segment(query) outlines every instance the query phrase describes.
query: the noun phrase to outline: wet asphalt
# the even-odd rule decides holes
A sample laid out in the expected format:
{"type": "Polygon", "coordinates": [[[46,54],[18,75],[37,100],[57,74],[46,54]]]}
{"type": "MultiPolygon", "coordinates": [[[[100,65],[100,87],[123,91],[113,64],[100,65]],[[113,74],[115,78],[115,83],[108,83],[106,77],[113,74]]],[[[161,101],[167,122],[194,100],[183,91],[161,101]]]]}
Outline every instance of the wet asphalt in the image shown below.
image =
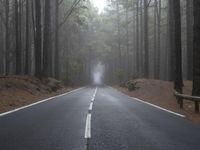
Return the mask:
{"type": "Polygon", "coordinates": [[[5,115],[0,117],[0,150],[200,150],[200,125],[181,117],[159,109],[140,102],[129,97],[107,86],[99,86],[96,93],[92,111],[88,111],[90,103],[96,88],[95,86],[89,86],[59,97],[58,97],[40,104],[29,107],[16,112],[5,115]],[[85,133],[86,119],[88,113],[91,113],[91,138],[87,139],[84,137],[85,133]]]}

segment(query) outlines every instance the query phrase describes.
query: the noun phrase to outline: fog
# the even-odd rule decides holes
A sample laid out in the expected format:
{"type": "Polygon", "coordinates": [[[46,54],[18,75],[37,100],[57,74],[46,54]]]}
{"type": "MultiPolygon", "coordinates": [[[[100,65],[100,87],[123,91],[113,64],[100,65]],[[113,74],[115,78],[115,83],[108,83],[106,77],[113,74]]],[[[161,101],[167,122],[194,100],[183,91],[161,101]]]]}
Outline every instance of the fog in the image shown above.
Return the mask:
{"type": "Polygon", "coordinates": [[[92,75],[93,77],[93,84],[99,84],[97,85],[103,84],[103,80],[105,68],[103,64],[100,62],[96,65],[95,66],[93,69],[92,75]]]}

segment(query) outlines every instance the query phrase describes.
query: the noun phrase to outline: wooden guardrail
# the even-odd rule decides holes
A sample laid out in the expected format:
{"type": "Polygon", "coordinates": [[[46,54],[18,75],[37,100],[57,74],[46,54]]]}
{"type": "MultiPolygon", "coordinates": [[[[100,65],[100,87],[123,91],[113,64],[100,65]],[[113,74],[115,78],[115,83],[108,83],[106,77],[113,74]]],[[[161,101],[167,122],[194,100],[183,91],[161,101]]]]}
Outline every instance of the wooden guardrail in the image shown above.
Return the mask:
{"type": "Polygon", "coordinates": [[[196,96],[192,96],[184,94],[180,94],[179,92],[175,91],[174,90],[174,94],[179,102],[180,106],[180,108],[183,108],[183,100],[186,100],[193,101],[195,105],[195,112],[199,112],[199,107],[200,97],[196,96]]]}

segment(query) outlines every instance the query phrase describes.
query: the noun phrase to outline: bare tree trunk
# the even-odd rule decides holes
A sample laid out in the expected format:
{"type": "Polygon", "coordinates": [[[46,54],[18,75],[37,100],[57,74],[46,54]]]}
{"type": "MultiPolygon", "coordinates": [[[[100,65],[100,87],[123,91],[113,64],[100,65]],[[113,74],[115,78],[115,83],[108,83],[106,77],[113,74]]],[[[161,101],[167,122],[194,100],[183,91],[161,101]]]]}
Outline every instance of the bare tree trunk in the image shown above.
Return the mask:
{"type": "Polygon", "coordinates": [[[20,41],[19,26],[19,20],[20,22],[19,17],[19,9],[18,0],[15,0],[15,28],[16,36],[15,34],[16,38],[16,63],[15,61],[16,65],[15,63],[16,67],[16,73],[18,76],[21,72],[21,66],[22,68],[21,60],[21,56],[20,41]]]}
{"type": "Polygon", "coordinates": [[[140,67],[141,65],[140,69],[141,67],[140,73],[143,73],[144,71],[144,57],[143,53],[144,49],[144,33],[143,28],[144,30],[143,15],[143,0],[140,0],[140,67]]]}
{"type": "Polygon", "coordinates": [[[145,53],[144,68],[144,75],[147,79],[149,76],[149,41],[148,37],[149,39],[149,35],[148,31],[149,33],[148,26],[148,0],[144,0],[144,49],[145,53]]]}
{"type": "Polygon", "coordinates": [[[42,37],[41,33],[42,35],[41,31],[42,33],[41,28],[41,1],[39,0],[35,0],[35,11],[36,15],[35,13],[36,19],[36,26],[35,41],[35,76],[39,78],[43,77],[42,76],[42,66],[41,68],[42,64],[41,66],[42,61],[41,56],[42,52],[41,48],[42,50],[42,37]]]}
{"type": "MultiPolygon", "coordinates": [[[[195,0],[193,1],[194,13],[194,40],[193,47],[194,45],[193,52],[193,89],[192,94],[195,96],[200,96],[200,53],[199,49],[200,45],[200,29],[199,31],[200,25],[200,0],[195,0]]],[[[197,102],[195,102],[195,108],[196,112],[199,112],[199,103],[197,102]]]]}
{"type": "MultiPolygon", "coordinates": [[[[4,37],[2,36],[0,36],[0,46],[1,44],[0,51],[0,74],[4,74],[5,72],[5,64],[4,66],[5,62],[5,54],[4,41],[4,37]]],[[[4,35],[4,31],[3,26],[4,25],[2,20],[3,20],[2,14],[0,14],[0,35],[4,35]]]]}
{"type": "Polygon", "coordinates": [[[157,27],[158,25],[158,32],[157,30],[158,35],[158,39],[157,44],[158,44],[157,49],[157,68],[156,71],[157,69],[156,76],[158,80],[160,77],[160,59],[161,55],[160,57],[161,49],[161,20],[162,10],[161,5],[162,7],[161,2],[161,0],[158,0],[158,5],[159,7],[157,15],[158,13],[157,17],[158,23],[157,27]]]}
{"type": "Polygon", "coordinates": [[[193,0],[186,0],[186,17],[187,23],[186,21],[187,25],[187,79],[192,80],[193,66],[193,56],[192,58],[193,52],[192,54],[193,50],[193,11],[192,13],[193,9],[193,0]]]}
{"type": "Polygon", "coordinates": [[[44,25],[44,33],[43,48],[43,75],[46,77],[48,77],[50,72],[50,67],[49,63],[50,57],[49,57],[51,52],[50,47],[51,35],[50,31],[51,33],[51,23],[50,19],[51,21],[50,14],[50,0],[45,0],[45,10],[44,25]]]}
{"type": "Polygon", "coordinates": [[[157,22],[157,25],[156,23],[157,29],[157,40],[156,45],[157,43],[156,50],[156,54],[155,52],[156,57],[155,72],[155,78],[158,79],[160,78],[160,50],[161,52],[160,45],[160,41],[161,41],[160,37],[161,33],[160,29],[161,25],[160,26],[161,22],[161,0],[157,0],[159,1],[155,0],[157,1],[156,4],[156,14],[157,20],[156,18],[157,22]]]}
{"type": "Polygon", "coordinates": [[[138,74],[139,72],[139,0],[137,0],[136,9],[136,70],[138,74]]]}
{"type": "Polygon", "coordinates": [[[158,60],[157,55],[157,21],[158,23],[157,19],[158,5],[158,4],[157,0],[154,0],[154,75],[157,80],[157,58],[158,60]]]}
{"type": "MultiPolygon", "coordinates": [[[[180,0],[175,0],[177,1],[173,1],[173,9],[175,21],[175,28],[174,32],[175,42],[175,77],[174,86],[175,90],[179,92],[180,93],[182,93],[183,82],[182,75],[182,55],[181,32],[181,22],[180,5],[180,0]]],[[[183,103],[181,99],[179,99],[179,104],[180,102],[181,107],[183,107],[183,103]]]]}
{"type": "Polygon", "coordinates": [[[55,78],[58,79],[60,78],[59,72],[60,68],[59,70],[60,66],[59,55],[60,50],[59,49],[59,1],[57,0],[54,2],[56,3],[55,6],[56,10],[55,8],[55,58],[54,62],[55,60],[55,64],[54,67],[55,65],[54,71],[55,69],[55,78]]]}
{"type": "MultiPolygon", "coordinates": [[[[117,23],[118,37],[118,51],[119,65],[119,73],[121,77],[122,71],[122,67],[121,52],[121,39],[120,24],[120,16],[119,7],[119,3],[118,0],[116,6],[117,4],[117,23]]],[[[119,82],[121,85],[122,80],[120,76],[119,82]]]]}
{"type": "Polygon", "coordinates": [[[29,0],[26,0],[26,38],[25,53],[25,74],[28,74],[29,72],[29,16],[30,18],[29,13],[29,0]]]}
{"type": "Polygon", "coordinates": [[[128,0],[126,0],[126,48],[127,62],[127,66],[126,64],[127,68],[126,70],[127,74],[127,80],[131,79],[130,78],[130,66],[129,51],[129,20],[128,7],[129,7],[128,4],[128,0]]]}
{"type": "Polygon", "coordinates": [[[174,72],[175,68],[174,63],[175,65],[175,45],[174,47],[175,43],[174,28],[174,20],[175,20],[173,11],[174,7],[173,6],[173,1],[175,0],[169,0],[168,3],[169,8],[168,12],[169,20],[168,18],[169,23],[168,21],[169,39],[169,66],[168,64],[169,72],[169,79],[170,81],[174,81],[175,80],[174,76],[175,78],[175,74],[174,72]]]}
{"type": "Polygon", "coordinates": [[[6,67],[5,71],[6,75],[8,75],[10,70],[10,51],[9,42],[10,38],[9,33],[10,35],[9,30],[9,8],[10,2],[9,0],[5,0],[5,12],[6,10],[5,15],[5,56],[6,54],[5,61],[6,59],[5,64],[6,67]]]}

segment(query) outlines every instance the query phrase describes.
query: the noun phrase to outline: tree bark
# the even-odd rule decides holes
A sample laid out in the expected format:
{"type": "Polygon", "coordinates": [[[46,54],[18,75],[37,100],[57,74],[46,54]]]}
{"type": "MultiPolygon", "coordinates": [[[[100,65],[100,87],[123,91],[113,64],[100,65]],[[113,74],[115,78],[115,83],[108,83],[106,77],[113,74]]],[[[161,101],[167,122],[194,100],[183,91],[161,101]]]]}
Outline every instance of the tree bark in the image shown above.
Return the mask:
{"type": "Polygon", "coordinates": [[[143,14],[143,0],[140,0],[140,70],[141,68],[140,73],[143,73],[144,71],[144,30],[142,29],[144,29],[143,14]]]}
{"type": "Polygon", "coordinates": [[[129,52],[129,18],[128,9],[129,11],[128,6],[129,8],[128,4],[128,0],[126,0],[126,48],[127,62],[127,66],[126,70],[127,74],[127,80],[131,79],[130,78],[130,67],[129,52]]]}
{"type": "Polygon", "coordinates": [[[30,18],[29,13],[29,0],[26,0],[26,37],[25,52],[25,74],[28,74],[29,72],[29,34],[30,36],[29,31],[29,16],[30,18]]]}
{"type": "Polygon", "coordinates": [[[136,71],[138,75],[139,72],[139,0],[137,0],[136,7],[136,71]]]}
{"type": "MultiPolygon", "coordinates": [[[[175,21],[174,25],[175,25],[174,33],[175,41],[175,76],[174,87],[177,92],[182,93],[183,82],[182,75],[182,51],[181,34],[181,22],[180,5],[180,0],[176,0],[174,1],[173,2],[173,10],[175,21]]],[[[181,99],[178,101],[180,104],[182,108],[183,103],[181,99]]]]}
{"type": "Polygon", "coordinates": [[[55,63],[54,67],[55,65],[54,71],[55,69],[55,78],[58,79],[60,78],[59,69],[60,71],[59,67],[60,69],[59,53],[60,49],[59,51],[59,1],[57,0],[55,2],[55,57],[54,59],[55,63]]]}
{"type": "Polygon", "coordinates": [[[193,15],[193,11],[192,13],[193,7],[193,0],[186,0],[186,16],[187,30],[186,28],[187,32],[187,78],[188,80],[192,80],[193,68],[193,56],[192,58],[193,52],[193,19],[194,21],[193,15]]]}
{"type": "Polygon", "coordinates": [[[154,0],[154,75],[156,80],[157,78],[157,58],[158,60],[157,55],[157,21],[158,23],[157,17],[158,13],[157,15],[158,11],[158,4],[157,0],[154,0]]]}
{"type": "Polygon", "coordinates": [[[15,63],[16,67],[16,73],[18,76],[21,72],[21,66],[22,68],[21,60],[21,56],[20,41],[20,37],[19,30],[20,32],[19,27],[19,20],[20,22],[19,17],[19,7],[18,0],[15,0],[15,38],[16,42],[15,40],[16,44],[15,42],[16,46],[16,65],[15,63]]]}
{"type": "Polygon", "coordinates": [[[174,30],[174,20],[175,20],[173,11],[174,7],[173,6],[173,1],[175,0],[169,0],[168,3],[169,8],[168,11],[168,23],[169,39],[169,57],[168,55],[169,59],[168,67],[169,71],[169,81],[174,81],[175,79],[175,65],[174,67],[175,61],[175,41],[174,37],[175,39],[174,30]]]}
{"type": "Polygon", "coordinates": [[[41,50],[42,52],[42,41],[41,20],[41,1],[39,0],[35,0],[35,8],[36,26],[35,41],[35,76],[39,78],[43,77],[42,76],[42,60],[41,58],[42,54],[41,50]]]}
{"type": "MultiPolygon", "coordinates": [[[[195,0],[193,1],[194,13],[194,33],[193,37],[194,37],[193,44],[194,48],[193,46],[193,90],[192,92],[193,96],[200,96],[200,48],[199,50],[200,44],[200,0],[195,0]]],[[[195,108],[196,112],[199,112],[199,103],[197,102],[195,102],[195,108]]]]}
{"type": "Polygon", "coordinates": [[[10,70],[10,51],[9,42],[10,38],[9,33],[10,35],[9,30],[9,8],[10,2],[9,0],[5,0],[5,61],[6,59],[5,64],[5,71],[6,75],[8,75],[10,70]]]}
{"type": "Polygon", "coordinates": [[[147,79],[149,76],[149,37],[148,22],[148,0],[144,0],[144,50],[145,54],[144,67],[144,75],[147,79]]]}
{"type": "Polygon", "coordinates": [[[157,3],[156,15],[157,19],[156,18],[157,22],[157,25],[156,23],[157,29],[157,39],[156,54],[156,70],[155,75],[156,79],[159,79],[160,77],[160,51],[161,51],[160,47],[161,43],[160,45],[161,37],[160,39],[161,32],[160,27],[161,29],[161,0],[158,0],[157,3]]]}
{"type": "MultiPolygon", "coordinates": [[[[119,75],[120,77],[121,76],[123,72],[122,70],[122,66],[121,51],[121,39],[120,24],[120,16],[119,7],[119,3],[118,0],[116,4],[117,10],[117,23],[118,37],[118,51],[119,65],[119,75]]],[[[120,85],[122,82],[122,81],[121,77],[118,78],[120,78],[119,81],[120,85]]]]}
{"type": "Polygon", "coordinates": [[[50,0],[45,0],[45,10],[44,25],[44,33],[43,48],[43,73],[44,77],[48,77],[50,73],[50,67],[49,62],[50,64],[49,60],[51,60],[50,57],[51,49],[50,51],[51,33],[51,23],[50,19],[51,21],[50,14],[50,0]]]}

